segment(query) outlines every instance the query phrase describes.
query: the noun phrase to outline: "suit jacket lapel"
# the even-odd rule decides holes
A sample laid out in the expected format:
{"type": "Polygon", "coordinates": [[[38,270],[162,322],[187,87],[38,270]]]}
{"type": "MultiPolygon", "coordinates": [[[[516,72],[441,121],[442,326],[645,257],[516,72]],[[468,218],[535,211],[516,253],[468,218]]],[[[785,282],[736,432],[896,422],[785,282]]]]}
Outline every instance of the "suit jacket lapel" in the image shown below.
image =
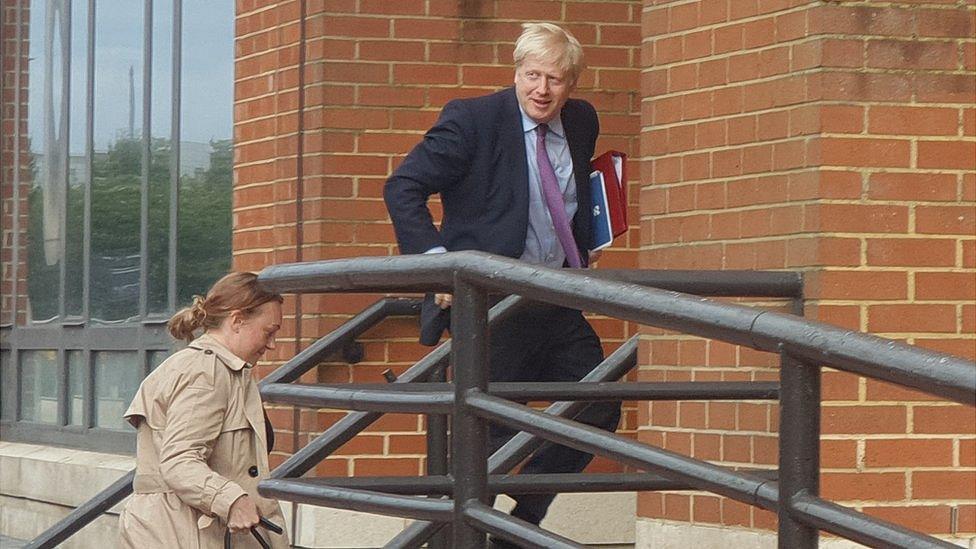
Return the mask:
{"type": "Polygon", "coordinates": [[[515,203],[520,205],[524,215],[520,216],[521,227],[516,228],[520,234],[526,234],[528,230],[529,193],[528,189],[529,181],[527,154],[525,148],[525,138],[522,123],[522,118],[514,88],[507,88],[503,96],[503,111],[498,118],[497,126],[499,132],[497,145],[501,150],[502,158],[511,158],[510,173],[507,184],[513,185],[513,195],[515,199],[515,203]]]}
{"type": "Polygon", "coordinates": [[[561,117],[573,164],[577,195],[578,208],[573,220],[573,232],[585,262],[588,255],[586,250],[588,246],[589,218],[592,201],[590,195],[589,172],[590,160],[585,149],[585,140],[580,138],[581,129],[570,108],[564,106],[561,117]]]}

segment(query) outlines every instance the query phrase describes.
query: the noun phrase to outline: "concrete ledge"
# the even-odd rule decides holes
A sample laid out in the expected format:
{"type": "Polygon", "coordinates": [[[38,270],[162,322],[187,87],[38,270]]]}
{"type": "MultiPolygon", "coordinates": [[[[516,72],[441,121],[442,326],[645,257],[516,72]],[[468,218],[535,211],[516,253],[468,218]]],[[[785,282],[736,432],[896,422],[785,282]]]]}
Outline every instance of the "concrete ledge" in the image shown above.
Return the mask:
{"type": "MultiPolygon", "coordinates": [[[[719,527],[641,518],[636,520],[636,549],[685,549],[693,545],[697,549],[777,549],[777,539],[775,532],[729,527],[719,527]]],[[[866,547],[848,540],[828,537],[822,538],[818,546],[825,549],[851,549],[866,547]]],[[[950,538],[945,541],[971,549],[976,549],[976,538],[950,538]]]]}
{"type": "MultiPolygon", "coordinates": [[[[135,467],[135,460],[131,457],[20,443],[0,442],[0,533],[13,538],[30,540],[70,513],[75,507],[83,503],[135,467]]],[[[60,546],[67,548],[114,547],[117,536],[117,515],[122,504],[118,505],[60,546]]]]}
{"type": "MultiPolygon", "coordinates": [[[[584,544],[600,547],[632,546],[634,539],[634,520],[636,508],[636,494],[630,493],[606,493],[564,494],[557,497],[547,518],[543,523],[543,527],[584,544]]],[[[300,505],[298,513],[298,521],[294,541],[295,545],[305,548],[324,549],[371,549],[383,547],[387,542],[409,524],[411,520],[305,505],[300,505]]],[[[515,504],[512,500],[501,495],[496,503],[497,508],[507,511],[515,504]]],[[[292,505],[283,503],[287,515],[292,505]]]]}
{"type": "MultiPolygon", "coordinates": [[[[0,442],[0,534],[19,539],[32,539],[136,466],[134,457],[20,443],[0,442]]],[[[629,493],[564,494],[557,497],[543,527],[585,544],[601,547],[631,546],[635,539],[636,495],[629,493]]],[[[296,546],[312,549],[364,549],[381,547],[411,521],[404,519],[283,502],[282,506],[290,532],[293,524],[292,515],[297,507],[297,518],[292,536],[296,546]]],[[[117,517],[123,502],[72,537],[63,548],[114,547],[117,536],[117,517]]],[[[506,511],[513,505],[513,501],[502,495],[495,506],[506,511]]]]}

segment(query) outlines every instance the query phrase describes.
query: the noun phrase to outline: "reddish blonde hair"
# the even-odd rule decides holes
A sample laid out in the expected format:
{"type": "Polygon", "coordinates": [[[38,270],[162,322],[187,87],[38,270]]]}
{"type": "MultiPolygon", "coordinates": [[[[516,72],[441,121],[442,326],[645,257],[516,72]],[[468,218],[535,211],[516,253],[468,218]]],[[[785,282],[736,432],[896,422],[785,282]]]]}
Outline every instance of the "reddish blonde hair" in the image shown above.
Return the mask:
{"type": "Polygon", "coordinates": [[[279,294],[266,291],[259,287],[256,274],[248,272],[231,272],[216,282],[207,293],[206,297],[194,296],[192,304],[176,312],[167,324],[170,333],[174,338],[189,341],[194,338],[194,332],[200,328],[209,329],[218,327],[233,311],[239,310],[246,316],[251,314],[260,306],[271,301],[283,302],[283,297],[279,294]]]}

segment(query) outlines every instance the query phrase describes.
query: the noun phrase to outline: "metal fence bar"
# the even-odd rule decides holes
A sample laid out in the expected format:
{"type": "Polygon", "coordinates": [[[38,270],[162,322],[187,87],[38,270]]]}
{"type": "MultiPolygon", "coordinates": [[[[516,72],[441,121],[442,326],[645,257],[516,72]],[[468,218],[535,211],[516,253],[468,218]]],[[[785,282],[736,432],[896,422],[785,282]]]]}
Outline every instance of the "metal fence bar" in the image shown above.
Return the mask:
{"type": "Polygon", "coordinates": [[[467,522],[492,535],[517,543],[522,547],[536,549],[585,549],[582,545],[562,536],[546,531],[535,525],[496,510],[485,504],[474,502],[468,502],[463,509],[464,517],[467,522]]]}
{"type": "MultiPolygon", "coordinates": [[[[271,478],[284,478],[301,476],[313,468],[322,460],[379,418],[382,414],[375,412],[352,412],[331,426],[307,445],[295,453],[270,473],[271,478]]],[[[399,376],[393,383],[398,384],[424,380],[433,371],[448,360],[452,344],[448,341],[441,345],[399,376]]],[[[524,303],[518,296],[512,296],[495,305],[489,314],[489,323],[503,319],[517,310],[524,303]]]]}
{"type": "Polygon", "coordinates": [[[930,548],[959,549],[957,545],[889,523],[871,517],[839,505],[808,494],[801,494],[794,497],[790,502],[794,517],[809,525],[838,535],[851,540],[873,547],[912,549],[926,549],[930,548]]]}
{"type": "MultiPolygon", "coordinates": [[[[492,454],[488,461],[488,473],[507,473],[546,441],[541,438],[527,432],[519,432],[492,454]]],[[[636,355],[639,336],[635,335],[623,344],[581,380],[585,382],[606,381],[619,379],[636,365],[636,355]]],[[[413,549],[419,547],[440,529],[443,525],[419,521],[413,523],[391,539],[383,548],[387,549],[413,549]]],[[[574,417],[587,406],[584,402],[555,402],[545,409],[545,413],[563,417],[574,417]]]]}
{"type": "Polygon", "coordinates": [[[398,298],[383,298],[356,315],[337,329],[321,338],[265,377],[258,383],[261,387],[277,383],[289,383],[296,380],[309,370],[366,331],[370,329],[388,316],[399,316],[417,314],[420,302],[416,299],[398,298]]]}
{"type": "Polygon", "coordinates": [[[611,434],[596,428],[539,412],[523,405],[513,403],[485,394],[469,396],[468,402],[481,416],[508,426],[533,433],[554,442],[583,451],[603,456],[643,469],[649,469],[667,478],[694,486],[696,490],[708,491],[772,511],[777,509],[778,491],[773,482],[750,475],[736,472],[673,452],[648,446],[615,434],[611,434]]]}
{"type": "MultiPolygon", "coordinates": [[[[546,474],[489,474],[488,491],[490,495],[505,494],[576,493],[634,491],[692,490],[691,485],[667,479],[654,473],[550,473],[546,474]]],[[[403,495],[448,496],[453,495],[453,477],[446,475],[419,477],[315,477],[295,481],[313,486],[322,485],[337,488],[348,488],[403,495]]],[[[776,480],[777,470],[748,470],[743,471],[763,479],[776,480]]]]}
{"type": "Polygon", "coordinates": [[[379,492],[308,484],[301,481],[281,479],[269,479],[259,483],[258,492],[265,497],[283,499],[302,503],[377,514],[433,520],[450,520],[454,509],[453,503],[449,500],[386,494],[379,492]]]}
{"type": "Polygon", "coordinates": [[[780,392],[780,425],[788,427],[780,430],[779,439],[779,498],[778,521],[778,548],[783,549],[815,549],[819,543],[819,530],[796,520],[789,502],[798,494],[819,495],[821,387],[820,367],[797,360],[786,353],[781,353],[780,377],[782,386],[780,392]]]}
{"type": "Polygon", "coordinates": [[[89,501],[76,508],[69,514],[26,545],[25,549],[49,549],[57,546],[96,518],[132,493],[132,483],[135,473],[134,469],[103,490],[89,501]]]}
{"type": "Polygon", "coordinates": [[[455,482],[452,542],[454,547],[461,548],[483,547],[486,539],[484,532],[472,527],[464,520],[463,509],[470,502],[488,504],[487,477],[487,448],[489,444],[488,424],[469,410],[471,399],[477,394],[487,390],[489,373],[488,366],[487,293],[458,275],[455,280],[452,307],[453,352],[452,359],[455,390],[454,410],[451,420],[453,431],[451,437],[451,469],[455,482]]]}
{"type": "MultiPolygon", "coordinates": [[[[516,382],[489,383],[488,394],[517,402],[542,401],[558,401],[679,400],[776,400],[779,394],[779,383],[774,382],[516,382]]],[[[277,384],[264,387],[262,393],[266,401],[312,407],[333,407],[342,409],[421,413],[440,413],[448,408],[453,399],[453,383],[429,383],[400,385],[370,383],[358,384],[277,384]],[[430,405],[426,408],[416,408],[426,403],[430,405]]]]}
{"type": "MultiPolygon", "coordinates": [[[[449,470],[448,455],[449,451],[448,426],[448,414],[427,414],[426,436],[427,450],[426,471],[428,476],[448,475],[449,470]]],[[[451,533],[449,528],[442,530],[429,539],[427,545],[428,549],[450,549],[451,533]]],[[[442,365],[434,370],[429,378],[430,382],[438,383],[446,381],[446,368],[442,365]]]]}
{"type": "Polygon", "coordinates": [[[349,410],[423,414],[428,413],[450,413],[454,402],[454,394],[446,391],[422,391],[384,390],[377,388],[366,389],[353,387],[347,388],[332,386],[284,384],[274,384],[262,387],[262,395],[266,402],[283,403],[312,408],[321,407],[349,410]]]}

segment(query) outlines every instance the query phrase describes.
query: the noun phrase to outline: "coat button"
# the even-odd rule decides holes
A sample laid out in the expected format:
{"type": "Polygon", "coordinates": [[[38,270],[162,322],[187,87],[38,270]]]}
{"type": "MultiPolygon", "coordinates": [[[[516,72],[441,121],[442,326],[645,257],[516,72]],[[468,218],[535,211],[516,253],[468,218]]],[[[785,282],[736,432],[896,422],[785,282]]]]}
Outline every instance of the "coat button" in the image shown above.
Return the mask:
{"type": "Polygon", "coordinates": [[[248,470],[248,474],[252,477],[257,477],[259,472],[257,466],[252,465],[248,470]]]}
{"type": "Polygon", "coordinates": [[[208,349],[203,352],[207,355],[209,355],[213,354],[213,351],[209,349],[208,349]]]}

